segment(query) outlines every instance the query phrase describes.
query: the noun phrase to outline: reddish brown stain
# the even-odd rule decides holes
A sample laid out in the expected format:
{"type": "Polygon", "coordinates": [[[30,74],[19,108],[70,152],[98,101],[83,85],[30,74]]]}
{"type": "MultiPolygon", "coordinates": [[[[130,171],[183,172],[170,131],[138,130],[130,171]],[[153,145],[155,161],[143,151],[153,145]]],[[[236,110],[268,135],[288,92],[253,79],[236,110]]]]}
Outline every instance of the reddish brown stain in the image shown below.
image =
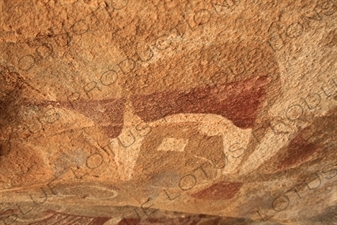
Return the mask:
{"type": "Polygon", "coordinates": [[[11,149],[11,145],[10,141],[0,141],[0,157],[3,156],[4,156],[8,155],[11,149]]]}
{"type": "Polygon", "coordinates": [[[112,138],[116,138],[121,133],[124,123],[124,116],[125,100],[121,98],[117,99],[92,100],[78,100],[71,102],[62,102],[44,101],[37,103],[30,103],[30,105],[34,105],[45,106],[51,105],[57,107],[62,107],[77,111],[85,116],[90,119],[106,133],[108,137],[112,138]]]}
{"type": "Polygon", "coordinates": [[[140,219],[141,218],[125,218],[119,221],[118,225],[196,225],[194,224],[203,225],[237,225],[252,224],[253,222],[252,220],[244,218],[237,218],[225,217],[213,216],[202,214],[196,215],[176,214],[171,216],[163,217],[158,217],[154,218],[152,216],[140,219]]]}
{"type": "Polygon", "coordinates": [[[118,225],[131,225],[136,224],[140,225],[139,220],[141,219],[137,218],[124,218],[120,221],[119,221],[118,225]]]}
{"type": "Polygon", "coordinates": [[[124,122],[124,107],[125,99],[109,99],[107,100],[98,100],[75,102],[73,103],[74,109],[89,118],[94,121],[96,125],[100,126],[106,133],[110,138],[118,137],[122,130],[124,122]]]}
{"type": "MultiPolygon", "coordinates": [[[[148,122],[163,118],[168,115],[172,115],[178,113],[196,113],[215,114],[220,115],[232,121],[238,127],[243,128],[251,128],[255,121],[258,109],[266,94],[266,90],[268,82],[267,76],[261,76],[248,79],[241,81],[224,84],[207,88],[194,88],[187,92],[182,91],[153,93],[149,95],[138,95],[133,97],[132,100],[136,115],[140,116],[145,122],[148,122]]],[[[64,107],[79,112],[93,121],[97,126],[101,127],[110,138],[116,138],[122,131],[124,120],[125,99],[120,98],[118,99],[92,100],[78,100],[71,102],[62,102],[44,101],[36,103],[26,103],[26,105],[36,105],[43,106],[52,105],[58,107],[64,107]]]]}
{"type": "Polygon", "coordinates": [[[315,152],[319,149],[317,145],[313,143],[309,143],[303,136],[310,128],[305,128],[307,129],[302,130],[295,138],[291,140],[287,148],[287,155],[280,163],[278,167],[279,169],[281,168],[285,168],[290,167],[306,160],[315,152]]]}
{"type": "Polygon", "coordinates": [[[114,138],[118,137],[121,132],[122,132],[123,124],[117,124],[119,125],[114,125],[100,126],[100,127],[105,133],[109,138],[114,138]]]}
{"type": "Polygon", "coordinates": [[[102,225],[106,222],[110,220],[110,218],[104,217],[99,217],[95,218],[91,223],[88,224],[91,225],[102,225]]]}
{"type": "Polygon", "coordinates": [[[215,200],[230,199],[238,192],[243,184],[240,182],[218,182],[207,188],[203,190],[196,193],[192,194],[192,197],[199,199],[211,200],[215,200]]]}
{"type": "Polygon", "coordinates": [[[106,222],[110,220],[112,218],[104,217],[93,217],[76,215],[61,213],[50,211],[47,212],[52,214],[47,218],[28,224],[31,225],[47,225],[51,224],[66,225],[75,225],[79,224],[86,225],[102,225],[106,222]]]}
{"type": "Polygon", "coordinates": [[[8,216],[13,214],[19,211],[15,209],[6,209],[8,210],[0,211],[0,216],[8,216]]]}
{"type": "MultiPolygon", "coordinates": [[[[125,218],[120,221],[119,221],[118,225],[136,225],[134,224],[141,225],[164,225],[183,224],[188,224],[192,225],[193,224],[197,224],[201,221],[203,216],[199,215],[192,215],[194,216],[178,217],[167,217],[163,218],[163,217],[158,218],[148,217],[140,220],[139,218],[125,218]]],[[[217,217],[216,220],[220,220],[217,217]]]]}
{"type": "Polygon", "coordinates": [[[268,80],[267,76],[261,76],[240,81],[207,88],[195,88],[186,93],[183,91],[167,92],[155,93],[148,95],[144,95],[134,96],[132,100],[135,109],[135,113],[139,116],[146,122],[157,120],[169,115],[180,113],[203,113],[220,115],[232,121],[237,127],[244,128],[250,128],[253,126],[259,106],[265,97],[268,80]]]}

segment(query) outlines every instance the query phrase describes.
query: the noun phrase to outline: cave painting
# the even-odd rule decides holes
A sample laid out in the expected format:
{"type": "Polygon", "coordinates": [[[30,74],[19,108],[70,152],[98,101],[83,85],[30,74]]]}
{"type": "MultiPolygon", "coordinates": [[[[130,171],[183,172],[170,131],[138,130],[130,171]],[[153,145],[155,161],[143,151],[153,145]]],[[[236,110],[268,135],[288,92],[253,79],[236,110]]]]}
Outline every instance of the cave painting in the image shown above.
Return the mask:
{"type": "Polygon", "coordinates": [[[106,222],[110,220],[112,218],[104,217],[93,217],[76,215],[61,213],[57,212],[49,211],[47,216],[43,219],[28,224],[31,225],[45,225],[49,224],[70,225],[87,225],[102,225],[106,222]]]}
{"type": "MultiPolygon", "coordinates": [[[[274,102],[279,89],[279,75],[276,61],[271,49],[265,44],[255,44],[256,49],[251,47],[251,42],[235,44],[235,49],[227,49],[226,45],[219,45],[218,48],[222,55],[216,57],[222,61],[228,63],[224,68],[218,66],[218,61],[213,60],[212,52],[215,47],[203,50],[201,58],[209,58],[210,64],[207,68],[194,61],[193,54],[183,53],[178,60],[185,57],[193,63],[193,73],[189,76],[197,78],[204,75],[204,82],[197,84],[192,80],[188,89],[178,82],[184,74],[185,68],[178,71],[169,71],[180,76],[176,86],[171,86],[158,90],[156,83],[152,82],[150,91],[143,91],[142,85],[136,80],[131,79],[128,84],[121,84],[123,92],[120,97],[101,99],[91,99],[87,100],[80,98],[72,100],[52,101],[29,102],[25,100],[20,104],[24,106],[36,105],[44,107],[50,105],[68,110],[83,115],[111,140],[115,140],[112,147],[117,165],[121,165],[119,173],[122,179],[130,180],[137,164],[142,163],[148,164],[155,159],[146,159],[140,155],[149,154],[144,149],[149,145],[151,150],[155,151],[154,155],[166,152],[172,157],[179,152],[165,151],[158,152],[157,150],[164,138],[177,138],[172,133],[162,137],[162,129],[176,130],[177,134],[185,136],[184,146],[180,148],[179,153],[186,153],[191,144],[197,148],[201,139],[221,139],[217,145],[210,147],[217,153],[201,155],[191,151],[186,159],[190,158],[203,158],[218,167],[225,148],[228,149],[228,140],[233,140],[232,135],[238,133],[242,147],[247,147],[251,136],[247,133],[258,123],[268,120],[268,109],[274,102]],[[141,122],[154,126],[150,135],[136,137],[129,128],[141,122]],[[125,144],[120,140],[127,135],[131,139],[130,144],[125,144]],[[217,122],[214,126],[207,126],[207,117],[217,122]],[[170,125],[166,126],[161,123],[162,119],[169,121],[170,125]],[[230,50],[234,55],[227,54],[230,50]],[[147,144],[155,139],[154,143],[147,144]],[[211,157],[220,156],[216,159],[211,157]],[[198,144],[193,143],[198,140],[198,144]]],[[[174,68],[175,60],[166,59],[147,68],[138,70],[139,82],[143,79],[148,80],[148,70],[160,71],[161,67],[171,64],[170,68],[174,68]]],[[[168,71],[163,70],[158,76],[159,82],[174,79],[173,75],[167,75],[168,71]]],[[[236,157],[232,162],[231,173],[240,163],[242,158],[236,157]]]]}

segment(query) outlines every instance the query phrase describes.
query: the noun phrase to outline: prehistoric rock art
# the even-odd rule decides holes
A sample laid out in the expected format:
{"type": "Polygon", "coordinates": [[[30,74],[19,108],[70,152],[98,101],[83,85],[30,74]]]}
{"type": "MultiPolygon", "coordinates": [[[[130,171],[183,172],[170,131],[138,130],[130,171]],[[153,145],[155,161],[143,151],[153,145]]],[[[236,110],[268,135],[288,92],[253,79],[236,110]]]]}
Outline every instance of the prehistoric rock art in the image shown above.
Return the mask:
{"type": "Polygon", "coordinates": [[[178,224],[336,224],[337,186],[336,148],[337,70],[336,58],[337,2],[333,0],[279,2],[271,0],[228,0],[150,1],[112,0],[101,2],[93,0],[73,1],[0,1],[0,224],[89,224],[93,225],[178,224]]]}
{"type": "Polygon", "coordinates": [[[53,224],[87,224],[98,225],[102,225],[107,221],[111,218],[101,217],[94,218],[90,217],[78,216],[60,213],[56,213],[54,212],[46,217],[45,219],[31,223],[29,224],[34,225],[53,224]]]}

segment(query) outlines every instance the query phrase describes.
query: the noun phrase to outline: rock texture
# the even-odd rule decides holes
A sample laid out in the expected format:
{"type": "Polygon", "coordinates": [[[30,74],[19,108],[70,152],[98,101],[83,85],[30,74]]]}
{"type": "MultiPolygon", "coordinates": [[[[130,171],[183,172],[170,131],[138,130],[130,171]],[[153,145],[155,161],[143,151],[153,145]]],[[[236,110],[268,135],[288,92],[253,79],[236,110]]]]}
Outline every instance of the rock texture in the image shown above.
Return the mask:
{"type": "Polygon", "coordinates": [[[201,225],[222,224],[259,224],[264,225],[297,224],[337,224],[337,67],[337,0],[299,0],[293,1],[257,0],[105,0],[66,0],[0,1],[0,224],[86,224],[90,225],[179,224],[201,225]]]}

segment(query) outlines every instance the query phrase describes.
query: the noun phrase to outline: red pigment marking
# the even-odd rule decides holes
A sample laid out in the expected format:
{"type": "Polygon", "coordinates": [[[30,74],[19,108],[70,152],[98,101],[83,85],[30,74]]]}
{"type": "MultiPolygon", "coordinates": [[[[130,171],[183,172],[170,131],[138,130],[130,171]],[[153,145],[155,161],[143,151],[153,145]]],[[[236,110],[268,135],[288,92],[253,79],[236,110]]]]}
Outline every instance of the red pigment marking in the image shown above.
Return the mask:
{"type": "Polygon", "coordinates": [[[50,213],[54,213],[49,217],[45,219],[28,224],[31,225],[43,225],[48,224],[69,225],[74,224],[93,225],[102,225],[106,222],[110,220],[112,218],[104,217],[93,217],[74,215],[70,214],[60,213],[51,211],[47,211],[50,213]]]}
{"type": "Polygon", "coordinates": [[[90,100],[85,101],[83,100],[78,100],[71,102],[60,102],[44,101],[40,103],[34,105],[40,105],[45,106],[52,105],[56,107],[63,107],[71,109],[76,111],[82,114],[90,119],[98,126],[111,138],[116,138],[121,132],[123,127],[124,121],[124,116],[125,100],[121,98],[119,99],[90,100]]]}
{"type": "Polygon", "coordinates": [[[90,224],[91,225],[104,225],[104,223],[110,220],[110,218],[102,217],[98,217],[94,219],[90,224]]]}
{"type": "MultiPolygon", "coordinates": [[[[266,87],[268,83],[268,76],[261,76],[242,81],[219,85],[217,87],[201,88],[193,88],[187,93],[183,91],[165,92],[134,96],[132,100],[136,115],[140,116],[146,122],[154,121],[161,118],[178,113],[196,113],[215,114],[220,115],[232,121],[237,127],[245,129],[253,126],[259,106],[266,95],[266,87]]],[[[125,99],[120,98],[118,99],[92,100],[76,100],[72,102],[61,102],[45,101],[37,103],[30,103],[27,105],[36,105],[45,106],[52,105],[56,107],[63,107],[77,111],[90,119],[106,133],[110,138],[114,138],[118,137],[122,130],[124,122],[124,118],[125,99]]]]}
{"type": "Polygon", "coordinates": [[[215,200],[230,199],[238,192],[243,184],[240,182],[218,182],[207,188],[203,190],[196,193],[192,194],[192,197],[199,199],[211,200],[215,200]]]}
{"type": "Polygon", "coordinates": [[[132,100],[136,113],[139,116],[146,122],[154,121],[169,115],[180,113],[198,113],[215,114],[220,115],[230,120],[238,127],[243,129],[252,127],[255,121],[259,105],[260,105],[266,94],[266,90],[268,82],[268,76],[262,76],[240,81],[219,85],[218,87],[200,88],[194,88],[187,93],[180,91],[155,93],[148,95],[144,95],[134,96],[132,100]]]}
{"type": "Polygon", "coordinates": [[[302,137],[305,133],[306,132],[310,130],[310,128],[305,128],[307,129],[302,130],[295,138],[291,140],[287,148],[287,157],[282,160],[278,167],[278,169],[286,168],[307,160],[313,153],[319,149],[314,143],[310,143],[302,137]]]}
{"type": "MultiPolygon", "coordinates": [[[[203,216],[200,216],[197,215],[193,216],[179,217],[175,217],[169,218],[171,217],[163,218],[149,218],[141,219],[141,222],[139,218],[125,218],[120,221],[119,221],[118,225],[129,225],[133,224],[144,225],[148,225],[152,224],[156,225],[158,224],[163,225],[182,224],[196,224],[201,221],[201,220],[203,216]]],[[[216,220],[219,220],[217,217],[216,220]]]]}
{"type": "Polygon", "coordinates": [[[123,127],[124,107],[125,99],[110,99],[108,100],[101,100],[81,102],[73,102],[74,109],[94,121],[97,126],[101,125],[101,127],[111,139],[119,136],[118,135],[121,133],[123,127]],[[109,123],[108,126],[104,124],[109,123]]]}
{"type": "Polygon", "coordinates": [[[15,209],[8,209],[4,211],[0,211],[0,216],[8,216],[16,213],[17,212],[19,211],[15,209]]]}
{"type": "Polygon", "coordinates": [[[118,225],[127,225],[136,224],[140,225],[139,221],[141,220],[138,218],[126,218],[122,219],[121,221],[119,221],[118,225]]]}
{"type": "Polygon", "coordinates": [[[122,131],[123,125],[124,124],[118,124],[120,125],[116,125],[100,126],[100,130],[101,128],[109,138],[115,138],[119,136],[122,131]]]}

